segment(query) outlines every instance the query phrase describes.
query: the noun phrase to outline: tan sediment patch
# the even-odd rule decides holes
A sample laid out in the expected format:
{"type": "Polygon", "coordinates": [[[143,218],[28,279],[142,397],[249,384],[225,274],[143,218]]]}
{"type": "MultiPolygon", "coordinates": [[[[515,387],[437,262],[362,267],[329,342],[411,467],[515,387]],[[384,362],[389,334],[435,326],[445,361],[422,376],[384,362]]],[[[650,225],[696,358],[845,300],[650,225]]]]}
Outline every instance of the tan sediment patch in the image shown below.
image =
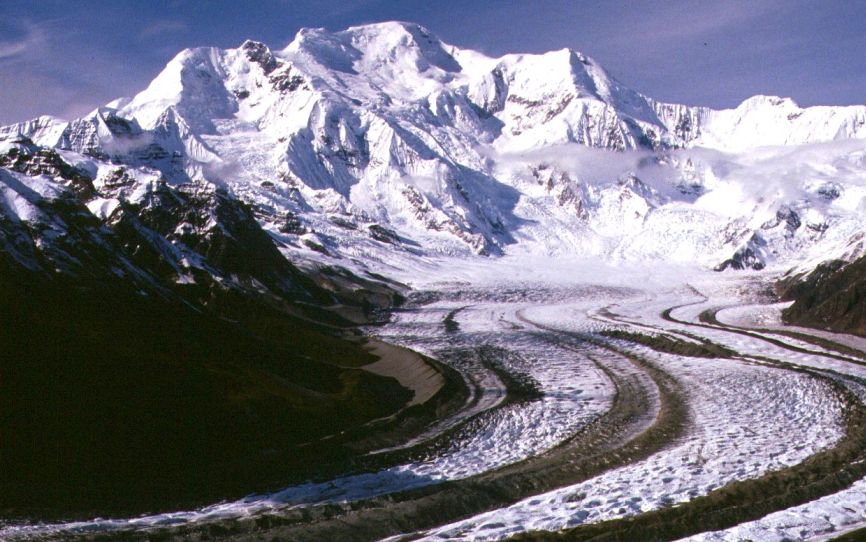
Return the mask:
{"type": "Polygon", "coordinates": [[[393,345],[374,339],[370,339],[365,346],[371,353],[379,357],[378,361],[362,366],[361,369],[382,376],[395,378],[400,385],[414,392],[414,397],[406,406],[411,406],[424,403],[433,397],[445,385],[445,380],[440,371],[418,354],[408,349],[393,345]]]}

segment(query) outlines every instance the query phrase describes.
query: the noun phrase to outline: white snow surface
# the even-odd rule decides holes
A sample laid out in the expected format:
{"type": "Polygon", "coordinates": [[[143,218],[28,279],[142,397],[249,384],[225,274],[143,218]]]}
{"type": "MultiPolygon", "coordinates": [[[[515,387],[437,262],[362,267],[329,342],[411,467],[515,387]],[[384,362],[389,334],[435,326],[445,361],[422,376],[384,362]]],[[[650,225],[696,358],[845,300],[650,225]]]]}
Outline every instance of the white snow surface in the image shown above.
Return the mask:
{"type": "MultiPolygon", "coordinates": [[[[302,29],[288,46],[277,52],[250,40],[235,49],[201,48],[182,50],[146,88],[134,97],[118,99],[82,118],[66,122],[47,117],[0,128],[0,149],[22,135],[41,145],[56,148],[97,170],[120,166],[137,179],[155,175],[179,184],[194,178],[225,187],[255,208],[261,223],[296,257],[315,256],[297,228],[284,228],[286,221],[300,220],[304,230],[340,264],[351,267],[357,260],[388,259],[391,253],[448,255],[503,254],[597,255],[620,261],[670,261],[714,266],[746,249],[764,266],[861,254],[866,190],[866,106],[801,108],[788,99],[760,95],[726,111],[661,103],[627,88],[590,57],[568,49],[541,54],[514,54],[496,58],[444,43],[420,25],[391,21],[341,30],[302,29]],[[394,247],[371,233],[382,226],[402,238],[394,247]]],[[[101,218],[109,208],[95,203],[90,208],[101,218]]]]}
{"type": "Polygon", "coordinates": [[[827,400],[827,392],[819,382],[758,367],[731,367],[730,362],[718,363],[679,359],[663,365],[667,369],[673,369],[679,380],[687,384],[698,431],[676,447],[629,466],[614,470],[583,483],[528,498],[514,505],[434,530],[428,536],[428,540],[497,540],[518,532],[534,530],[557,530],[582,524],[627,516],[687,501],[736,480],[756,477],[768,471],[795,464],[816,451],[833,444],[839,433],[815,435],[814,426],[833,427],[841,416],[840,405],[827,400]]]}
{"type": "Polygon", "coordinates": [[[739,542],[745,540],[759,540],[763,542],[810,541],[818,541],[829,540],[846,532],[866,526],[866,480],[859,480],[846,490],[821,498],[806,504],[770,514],[759,520],[744,523],[726,530],[703,533],[683,539],[679,542],[739,542]]]}

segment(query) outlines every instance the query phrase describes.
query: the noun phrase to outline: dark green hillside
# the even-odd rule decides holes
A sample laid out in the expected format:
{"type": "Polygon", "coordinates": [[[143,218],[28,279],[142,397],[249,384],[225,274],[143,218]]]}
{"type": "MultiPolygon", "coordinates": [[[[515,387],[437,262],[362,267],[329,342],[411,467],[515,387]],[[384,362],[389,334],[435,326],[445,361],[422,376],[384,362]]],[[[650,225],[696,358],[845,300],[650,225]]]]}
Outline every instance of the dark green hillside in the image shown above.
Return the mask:
{"type": "Polygon", "coordinates": [[[366,351],[348,318],[358,323],[401,299],[392,286],[335,269],[302,270],[282,254],[276,241],[256,222],[255,209],[221,189],[202,182],[137,184],[120,166],[100,185],[106,196],[142,191],[135,203],[125,200],[108,216],[96,217],[85,205],[96,196],[92,174],[67,163],[56,151],[39,147],[19,136],[0,162],[0,252],[0,513],[5,517],[91,516],[154,511],[203,504],[269,489],[342,467],[353,454],[350,440],[371,432],[366,427],[326,441],[320,439],[395,413],[414,395],[395,381],[357,368],[377,359],[366,351]],[[49,198],[31,188],[48,177],[56,190],[49,198]],[[23,221],[15,209],[26,201],[31,214],[23,221]]]}
{"type": "Polygon", "coordinates": [[[783,299],[795,301],[792,305],[782,313],[787,323],[861,335],[866,335],[866,258],[862,258],[848,264],[840,261],[832,261],[823,263],[810,273],[804,276],[789,277],[779,283],[778,288],[783,299]]]}
{"type": "Polygon", "coordinates": [[[8,268],[0,276],[0,488],[0,507],[4,516],[148,511],[239,496],[315,472],[309,455],[315,453],[316,465],[338,460],[347,452],[338,445],[300,449],[295,446],[395,412],[412,396],[394,381],[352,368],[374,359],[356,342],[334,335],[329,329],[258,303],[252,311],[235,302],[234,313],[242,321],[233,323],[185,304],[139,294],[120,285],[84,284],[63,279],[34,278],[8,268]]]}

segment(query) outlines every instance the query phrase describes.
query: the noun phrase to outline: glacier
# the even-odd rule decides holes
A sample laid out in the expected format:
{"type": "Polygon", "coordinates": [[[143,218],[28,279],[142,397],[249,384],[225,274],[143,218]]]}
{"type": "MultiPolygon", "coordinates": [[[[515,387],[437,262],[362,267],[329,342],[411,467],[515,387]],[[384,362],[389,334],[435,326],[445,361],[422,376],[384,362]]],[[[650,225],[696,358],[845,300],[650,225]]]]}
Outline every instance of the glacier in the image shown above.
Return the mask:
{"type": "MultiPolygon", "coordinates": [[[[223,520],[255,537],[254,520],[275,517],[302,525],[311,517],[369,512],[384,502],[397,507],[410,491],[445,492],[479,484],[483,495],[510,495],[409,534],[452,539],[499,539],[530,531],[557,531],[685,507],[733,484],[757,484],[845,446],[863,428],[848,425],[850,412],[865,416],[863,339],[780,324],[783,304],[765,294],[782,273],[807,273],[826,260],[853,260],[866,254],[866,106],[800,106],[787,97],[756,96],[725,110],[660,102],[624,85],[589,56],[572,49],[495,57],[445,43],[416,23],[386,22],[334,31],[304,28],[281,50],[250,40],[233,49],[205,47],[180,51],[146,89],[70,121],[46,116],[0,128],[0,251],[25,268],[84,274],[100,266],[146,290],[157,268],[174,285],[211,284],[337,308],[342,304],[332,285],[388,280],[412,292],[408,306],[392,312],[390,322],[363,331],[455,365],[473,392],[474,403],[400,447],[376,451],[394,464],[191,509],[137,517],[0,525],[0,537],[14,539],[187,529],[189,534],[223,520]],[[680,401],[684,421],[667,421],[665,442],[632,456],[620,449],[587,476],[507,493],[526,464],[556,469],[547,462],[616,411],[622,386],[633,391],[643,410],[623,424],[631,438],[652,431],[680,401]],[[527,376],[537,395],[511,402],[502,375],[472,356],[459,357],[482,345],[508,354],[497,370],[527,376]],[[152,268],[113,252],[119,230],[156,262],[152,268]],[[312,289],[303,275],[310,268],[327,269],[331,283],[312,289]],[[231,266],[211,254],[231,249],[231,266]],[[437,441],[455,429],[454,442],[437,441]]],[[[844,508],[863,499],[862,479],[732,527],[694,536],[706,540],[785,536],[801,528],[805,540],[866,525],[866,516],[844,508]]],[[[362,526],[391,533],[404,528],[372,521],[362,526]]],[[[344,532],[322,520],[325,535],[344,532]]]]}

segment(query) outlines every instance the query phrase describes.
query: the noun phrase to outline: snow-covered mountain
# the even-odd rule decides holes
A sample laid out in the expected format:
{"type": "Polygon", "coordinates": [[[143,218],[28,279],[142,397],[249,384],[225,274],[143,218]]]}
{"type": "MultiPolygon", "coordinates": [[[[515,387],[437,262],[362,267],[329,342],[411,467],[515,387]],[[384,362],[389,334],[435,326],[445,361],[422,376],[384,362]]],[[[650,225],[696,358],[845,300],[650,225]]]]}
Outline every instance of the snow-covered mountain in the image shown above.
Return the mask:
{"type": "MultiPolygon", "coordinates": [[[[52,217],[51,206],[74,190],[79,205],[104,227],[148,207],[157,193],[211,202],[232,201],[247,209],[281,252],[293,259],[311,259],[353,268],[427,254],[584,254],[629,261],[651,259],[697,262],[707,266],[761,267],[775,262],[785,265],[860,254],[866,215],[866,106],[801,108],[789,99],[757,96],[728,111],[658,102],[624,86],[588,56],[569,50],[494,58],[446,44],[416,24],[393,22],[354,27],[341,32],[305,28],[281,51],[249,40],[236,49],[197,48],[180,52],[144,91],[68,122],[48,117],[0,128],[2,208],[4,223],[25,224],[35,247],[47,246],[68,234],[52,217]],[[79,190],[57,171],[21,165],[46,155],[81,178],[79,190]]],[[[187,232],[205,239],[226,231],[220,214],[204,204],[190,221],[175,217],[170,230],[160,231],[176,282],[195,280],[196,269],[220,276],[207,259],[193,257],[187,232]]],[[[22,239],[10,234],[3,238],[7,253],[22,254],[22,239]]],[[[244,275],[247,285],[262,282],[255,273],[244,275]]]]}

